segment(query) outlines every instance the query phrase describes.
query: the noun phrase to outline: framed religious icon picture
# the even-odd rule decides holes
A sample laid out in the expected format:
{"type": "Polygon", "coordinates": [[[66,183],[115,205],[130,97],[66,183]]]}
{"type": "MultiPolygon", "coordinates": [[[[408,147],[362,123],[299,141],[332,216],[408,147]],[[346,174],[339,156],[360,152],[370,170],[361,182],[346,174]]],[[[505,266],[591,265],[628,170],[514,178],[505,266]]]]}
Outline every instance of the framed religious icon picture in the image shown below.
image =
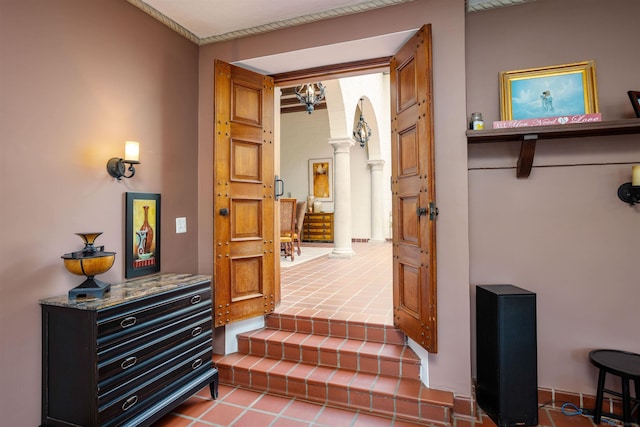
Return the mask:
{"type": "Polygon", "coordinates": [[[160,194],[142,193],[132,193],[126,192],[125,255],[125,278],[132,278],[160,272],[160,240],[161,235],[160,226],[161,199],[160,194]]]}
{"type": "Polygon", "coordinates": [[[309,195],[313,196],[316,201],[324,201],[329,202],[333,201],[333,159],[329,158],[323,158],[319,159],[309,159],[309,195]]]}

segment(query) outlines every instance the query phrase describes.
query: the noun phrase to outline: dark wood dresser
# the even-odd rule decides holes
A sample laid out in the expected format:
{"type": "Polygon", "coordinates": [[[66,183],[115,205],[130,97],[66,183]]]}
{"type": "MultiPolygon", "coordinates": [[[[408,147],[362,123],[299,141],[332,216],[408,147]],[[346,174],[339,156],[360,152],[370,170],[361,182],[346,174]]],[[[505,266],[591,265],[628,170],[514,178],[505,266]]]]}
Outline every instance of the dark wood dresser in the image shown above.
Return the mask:
{"type": "Polygon", "coordinates": [[[334,238],[334,233],[333,220],[334,216],[333,212],[322,212],[318,213],[314,212],[315,213],[306,213],[303,225],[303,241],[308,242],[333,242],[334,238]]]}
{"type": "Polygon", "coordinates": [[[147,426],[161,418],[189,397],[208,385],[213,398],[216,398],[218,374],[212,363],[212,300],[211,277],[180,274],[161,274],[112,285],[107,298],[69,300],[67,295],[41,300],[43,357],[42,382],[42,426],[147,426]]]}

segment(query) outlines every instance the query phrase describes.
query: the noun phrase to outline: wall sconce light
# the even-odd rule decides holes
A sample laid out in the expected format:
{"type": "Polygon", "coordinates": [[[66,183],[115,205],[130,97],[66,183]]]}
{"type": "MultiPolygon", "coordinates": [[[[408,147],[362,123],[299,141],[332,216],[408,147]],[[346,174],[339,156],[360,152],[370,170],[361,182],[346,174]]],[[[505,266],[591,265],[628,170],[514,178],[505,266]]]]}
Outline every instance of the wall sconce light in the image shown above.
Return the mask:
{"type": "Polygon", "coordinates": [[[635,204],[640,203],[640,165],[635,165],[637,166],[632,166],[632,181],[622,184],[618,189],[618,196],[622,201],[631,205],[635,204]]]}
{"type": "Polygon", "coordinates": [[[134,141],[125,141],[125,153],[124,158],[117,158],[115,157],[110,159],[107,164],[107,170],[110,175],[119,181],[123,178],[132,178],[135,174],[134,164],[140,164],[139,157],[139,143],[134,141]],[[128,170],[129,175],[125,175],[128,170]],[[130,166],[126,168],[125,164],[130,166]]]}

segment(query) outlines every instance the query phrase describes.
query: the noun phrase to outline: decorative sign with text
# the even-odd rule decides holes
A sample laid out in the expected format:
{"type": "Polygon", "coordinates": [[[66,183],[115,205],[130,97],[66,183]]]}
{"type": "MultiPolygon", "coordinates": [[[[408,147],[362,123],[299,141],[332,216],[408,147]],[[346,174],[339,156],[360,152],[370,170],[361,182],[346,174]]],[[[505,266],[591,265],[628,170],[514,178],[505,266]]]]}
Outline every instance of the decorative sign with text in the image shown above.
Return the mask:
{"type": "Polygon", "coordinates": [[[595,122],[601,122],[601,113],[591,113],[589,114],[581,114],[565,116],[560,116],[515,120],[493,121],[493,129],[511,128],[535,126],[558,125],[582,123],[595,122]]]}

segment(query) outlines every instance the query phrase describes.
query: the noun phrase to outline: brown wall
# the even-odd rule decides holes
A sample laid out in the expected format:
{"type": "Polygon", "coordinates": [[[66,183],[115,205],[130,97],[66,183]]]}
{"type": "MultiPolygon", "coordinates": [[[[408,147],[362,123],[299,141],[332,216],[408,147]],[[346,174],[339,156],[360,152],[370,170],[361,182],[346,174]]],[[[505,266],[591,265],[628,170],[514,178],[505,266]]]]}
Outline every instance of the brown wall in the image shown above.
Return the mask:
{"type": "Polygon", "coordinates": [[[211,272],[212,59],[233,61],[420,27],[424,22],[433,24],[435,123],[438,197],[439,353],[429,357],[430,384],[469,396],[473,285],[481,283],[513,283],[537,292],[540,385],[570,391],[594,392],[594,372],[585,361],[587,349],[607,346],[639,351],[637,335],[639,291],[633,270],[639,236],[638,211],[617,201],[616,186],[629,180],[629,163],[640,163],[638,136],[598,138],[539,143],[531,179],[517,181],[513,168],[517,149],[502,143],[470,148],[468,172],[465,127],[470,111],[482,111],[488,123],[498,118],[498,71],[596,59],[600,104],[604,120],[632,117],[625,90],[637,88],[638,59],[633,55],[634,23],[640,5],[634,0],[538,0],[528,4],[467,15],[466,54],[464,1],[421,0],[356,16],[344,17],[199,49],[124,1],[10,0],[0,2],[0,249],[0,411],[5,425],[37,426],[40,412],[40,298],[67,292],[82,280],[65,271],[59,256],[82,247],[75,231],[104,231],[98,242],[118,254],[115,266],[101,278],[113,282],[123,279],[124,192],[161,192],[163,199],[163,271],[211,272]],[[140,140],[142,162],[135,178],[117,184],[104,170],[107,159],[121,154],[126,139],[140,140]],[[175,235],[174,219],[187,216],[189,233],[175,235]]]}
{"type": "Polygon", "coordinates": [[[102,231],[97,243],[117,253],[115,266],[99,278],[112,283],[123,280],[124,192],[162,193],[162,271],[197,272],[197,229],[197,149],[198,47],[124,1],[102,0],[83,1],[71,0],[4,0],[0,2],[0,250],[0,412],[2,425],[19,427],[40,425],[41,349],[39,299],[67,292],[83,280],[65,271],[60,255],[83,248],[75,232],[102,231]],[[125,139],[141,141],[141,162],[133,179],[118,183],[105,172],[108,158],[123,155],[125,139]],[[187,217],[189,233],[176,235],[174,223],[177,216],[187,217]]]}
{"type": "MultiPolygon", "coordinates": [[[[640,135],[547,141],[538,143],[530,179],[516,179],[514,168],[519,148],[517,144],[490,144],[469,147],[469,197],[472,295],[476,284],[512,283],[537,293],[539,383],[541,387],[594,394],[597,374],[588,361],[588,351],[595,348],[614,348],[640,352],[638,336],[640,289],[637,271],[640,210],[618,201],[617,188],[621,183],[630,181],[632,163],[640,164],[640,135]]],[[[638,90],[640,59],[637,55],[637,18],[640,14],[640,2],[633,0],[538,0],[527,4],[466,15],[466,38],[467,116],[473,111],[482,111],[486,124],[499,119],[498,72],[592,60],[596,61],[599,102],[603,120],[634,118],[626,90],[638,90]]]]}
{"type": "Polygon", "coordinates": [[[437,263],[438,277],[439,353],[429,356],[429,382],[431,386],[458,392],[466,396],[471,396],[469,308],[467,201],[467,149],[465,133],[464,62],[464,0],[421,0],[355,15],[342,17],[222,43],[202,47],[200,51],[200,119],[199,126],[200,188],[199,192],[200,242],[199,248],[200,268],[202,272],[211,272],[213,230],[209,218],[213,217],[212,183],[213,97],[213,68],[214,58],[232,62],[313,47],[326,45],[418,28],[424,24],[432,23],[436,172],[436,193],[440,212],[437,228],[438,259],[437,263]]]}

